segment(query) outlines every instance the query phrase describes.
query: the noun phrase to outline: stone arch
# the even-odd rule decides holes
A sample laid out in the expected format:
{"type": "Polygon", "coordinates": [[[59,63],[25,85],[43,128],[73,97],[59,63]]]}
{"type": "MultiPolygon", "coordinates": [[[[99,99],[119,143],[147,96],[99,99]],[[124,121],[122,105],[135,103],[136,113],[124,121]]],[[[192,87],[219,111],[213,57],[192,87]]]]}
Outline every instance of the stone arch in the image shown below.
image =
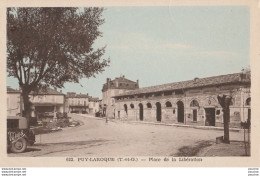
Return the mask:
{"type": "Polygon", "coordinates": [[[193,99],[190,103],[190,107],[199,107],[199,102],[195,99],[193,99]]]}

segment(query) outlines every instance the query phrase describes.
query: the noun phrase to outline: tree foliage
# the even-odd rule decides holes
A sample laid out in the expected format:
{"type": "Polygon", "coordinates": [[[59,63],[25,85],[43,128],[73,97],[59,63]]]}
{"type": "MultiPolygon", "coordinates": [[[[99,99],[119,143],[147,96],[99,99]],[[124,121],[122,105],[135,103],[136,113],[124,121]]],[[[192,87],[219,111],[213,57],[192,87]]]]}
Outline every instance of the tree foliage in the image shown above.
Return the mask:
{"type": "Polygon", "coordinates": [[[105,22],[102,16],[103,8],[86,8],[82,9],[76,8],[7,8],[7,70],[9,75],[17,78],[21,88],[25,87],[29,91],[42,86],[49,86],[62,88],[65,82],[79,82],[79,79],[84,77],[89,78],[103,71],[105,67],[109,65],[109,60],[101,59],[105,52],[105,47],[94,50],[93,45],[95,40],[103,34],[99,30],[99,26],[105,22]]]}
{"type": "Polygon", "coordinates": [[[49,86],[58,88],[62,88],[65,82],[73,82],[78,83],[81,78],[87,78],[92,77],[103,71],[105,67],[109,65],[109,59],[102,59],[105,52],[105,47],[96,49],[93,46],[96,39],[102,36],[99,26],[105,22],[102,16],[103,8],[92,7],[94,8],[7,8],[7,69],[9,76],[17,78],[22,91],[22,95],[24,103],[24,108],[26,112],[25,116],[29,118],[30,110],[29,93],[49,86]]]}

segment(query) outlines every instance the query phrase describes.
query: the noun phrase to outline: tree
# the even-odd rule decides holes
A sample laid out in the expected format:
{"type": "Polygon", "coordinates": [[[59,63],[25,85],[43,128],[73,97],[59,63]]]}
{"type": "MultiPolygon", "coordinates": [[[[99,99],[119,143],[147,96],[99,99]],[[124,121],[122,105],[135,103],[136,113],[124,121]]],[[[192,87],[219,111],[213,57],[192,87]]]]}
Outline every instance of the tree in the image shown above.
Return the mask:
{"type": "Polygon", "coordinates": [[[228,144],[230,143],[229,136],[229,131],[230,115],[230,111],[229,107],[231,103],[232,99],[232,97],[227,95],[218,96],[220,95],[217,96],[218,101],[221,106],[223,110],[224,126],[224,143],[228,143],[228,144]]]}
{"type": "Polygon", "coordinates": [[[105,52],[105,47],[96,49],[93,46],[95,40],[103,34],[99,30],[99,26],[105,22],[101,15],[104,9],[95,7],[96,8],[7,8],[7,68],[8,76],[12,76],[18,79],[19,85],[22,91],[22,95],[25,115],[29,121],[30,115],[30,110],[29,93],[50,86],[56,88],[62,88],[65,82],[73,82],[78,83],[81,78],[95,77],[95,75],[104,71],[104,68],[109,65],[109,59],[101,59],[105,52]]]}

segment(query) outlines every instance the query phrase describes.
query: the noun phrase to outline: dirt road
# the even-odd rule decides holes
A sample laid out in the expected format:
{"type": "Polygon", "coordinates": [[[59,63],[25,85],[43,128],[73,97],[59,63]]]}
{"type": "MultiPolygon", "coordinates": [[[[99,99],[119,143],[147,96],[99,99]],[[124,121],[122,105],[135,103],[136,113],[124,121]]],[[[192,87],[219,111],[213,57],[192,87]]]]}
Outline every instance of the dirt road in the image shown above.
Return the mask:
{"type": "MultiPolygon", "coordinates": [[[[105,120],[92,117],[85,117],[77,115],[72,115],[73,119],[82,121],[84,125],[76,127],[67,128],[59,132],[47,134],[39,135],[36,136],[36,142],[34,146],[28,148],[26,152],[19,154],[9,153],[8,156],[15,157],[19,156],[23,157],[64,156],[62,157],[91,156],[111,156],[115,157],[120,156],[177,156],[179,149],[185,146],[193,146],[201,142],[206,141],[215,142],[216,137],[223,135],[223,131],[197,129],[181,127],[155,125],[141,124],[131,124],[120,122],[110,122],[106,123],[105,120]]],[[[231,132],[230,135],[231,140],[243,140],[243,133],[231,132]]]]}

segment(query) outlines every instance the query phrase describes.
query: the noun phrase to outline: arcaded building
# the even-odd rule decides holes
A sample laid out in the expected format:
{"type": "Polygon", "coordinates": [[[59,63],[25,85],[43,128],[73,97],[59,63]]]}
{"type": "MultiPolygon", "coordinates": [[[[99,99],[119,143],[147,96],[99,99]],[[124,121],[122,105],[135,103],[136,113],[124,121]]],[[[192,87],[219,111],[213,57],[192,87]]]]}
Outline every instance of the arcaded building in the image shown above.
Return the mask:
{"type": "Polygon", "coordinates": [[[231,74],[202,78],[195,78],[192,80],[172,83],[148,87],[131,90],[114,96],[115,100],[115,118],[120,120],[137,121],[158,122],[172,124],[181,124],[203,126],[212,126],[223,127],[223,115],[222,108],[218,102],[217,95],[222,95],[224,94],[232,96],[232,102],[230,108],[230,127],[240,127],[241,121],[246,121],[251,115],[251,106],[250,87],[251,83],[250,78],[250,73],[244,73],[239,73],[231,74]]]}
{"type": "Polygon", "coordinates": [[[105,84],[103,84],[102,93],[102,111],[103,116],[114,119],[116,115],[115,106],[115,101],[113,97],[113,96],[124,93],[125,91],[130,90],[134,90],[139,88],[139,86],[138,79],[136,82],[126,79],[125,76],[119,76],[121,77],[117,77],[113,80],[112,80],[109,78],[107,78],[107,80],[105,84]]]}

